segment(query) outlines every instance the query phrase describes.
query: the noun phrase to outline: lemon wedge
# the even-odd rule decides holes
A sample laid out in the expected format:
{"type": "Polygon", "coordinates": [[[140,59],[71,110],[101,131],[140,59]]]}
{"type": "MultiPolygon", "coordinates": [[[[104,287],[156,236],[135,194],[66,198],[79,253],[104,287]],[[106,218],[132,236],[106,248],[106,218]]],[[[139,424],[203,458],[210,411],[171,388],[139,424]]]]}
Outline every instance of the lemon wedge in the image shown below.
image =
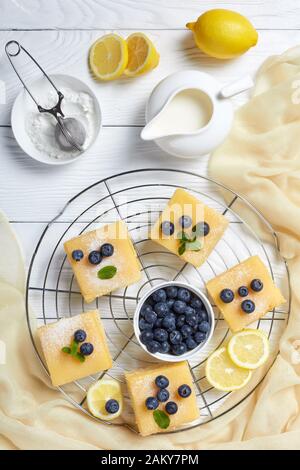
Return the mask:
{"type": "Polygon", "coordinates": [[[133,33],[127,38],[128,54],[128,64],[126,69],[125,74],[130,77],[137,76],[148,72],[155,68],[159,63],[160,56],[159,55],[150,39],[146,35],[142,33],[133,33]]]}
{"type": "Polygon", "coordinates": [[[209,383],[218,390],[225,391],[232,391],[239,390],[247,384],[251,378],[252,372],[249,370],[241,368],[235,365],[228,354],[226,347],[222,347],[214,352],[208,359],[206,365],[206,377],[209,383]]]}
{"type": "Polygon", "coordinates": [[[252,370],[256,369],[265,363],[269,356],[269,341],[266,335],[261,330],[247,329],[234,335],[229,342],[227,347],[228,353],[232,361],[239,367],[252,370]]]}
{"type": "Polygon", "coordinates": [[[126,40],[115,34],[109,34],[104,36],[103,36],[94,43],[91,47],[89,55],[89,61],[92,72],[97,79],[107,81],[114,80],[122,75],[128,63],[128,50],[126,40]]]}
{"type": "Polygon", "coordinates": [[[103,420],[108,421],[112,420],[120,416],[122,412],[123,406],[123,399],[120,384],[116,380],[110,379],[101,379],[89,388],[87,395],[87,404],[90,411],[94,416],[103,420]],[[110,413],[106,410],[106,406],[109,400],[115,400],[118,402],[119,408],[115,413],[110,413]]]}

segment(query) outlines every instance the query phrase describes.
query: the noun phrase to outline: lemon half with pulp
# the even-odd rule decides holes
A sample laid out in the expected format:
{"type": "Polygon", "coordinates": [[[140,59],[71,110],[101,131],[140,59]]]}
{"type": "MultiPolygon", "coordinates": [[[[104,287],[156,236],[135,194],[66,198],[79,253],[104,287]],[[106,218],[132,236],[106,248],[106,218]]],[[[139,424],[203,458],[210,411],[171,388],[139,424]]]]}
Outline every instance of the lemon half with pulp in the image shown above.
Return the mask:
{"type": "Polygon", "coordinates": [[[108,34],[98,39],[91,47],[89,55],[89,63],[92,71],[95,77],[100,80],[107,81],[114,80],[122,75],[128,63],[128,50],[126,41],[121,37],[115,34],[108,34]]]}
{"type": "Polygon", "coordinates": [[[122,393],[120,385],[116,380],[110,379],[101,379],[89,388],[87,395],[87,404],[90,411],[94,416],[105,421],[109,421],[119,417],[122,412],[123,406],[123,400],[122,393]],[[109,400],[116,400],[119,405],[119,410],[115,413],[107,413],[105,406],[109,400]]]}
{"type": "Polygon", "coordinates": [[[235,365],[228,353],[226,347],[222,347],[214,352],[208,359],[206,365],[206,377],[210,384],[217,389],[223,391],[232,391],[239,390],[247,384],[251,378],[252,372],[249,370],[241,368],[235,365]]]}
{"type": "Polygon", "coordinates": [[[268,359],[270,350],[269,341],[266,335],[261,330],[247,329],[234,335],[230,340],[227,347],[228,353],[232,361],[239,367],[253,370],[263,365],[268,359]]]}
{"type": "Polygon", "coordinates": [[[137,76],[148,72],[155,68],[159,63],[160,57],[155,47],[149,38],[145,34],[141,33],[133,33],[127,38],[128,54],[128,64],[126,69],[125,74],[130,77],[137,76]]]}

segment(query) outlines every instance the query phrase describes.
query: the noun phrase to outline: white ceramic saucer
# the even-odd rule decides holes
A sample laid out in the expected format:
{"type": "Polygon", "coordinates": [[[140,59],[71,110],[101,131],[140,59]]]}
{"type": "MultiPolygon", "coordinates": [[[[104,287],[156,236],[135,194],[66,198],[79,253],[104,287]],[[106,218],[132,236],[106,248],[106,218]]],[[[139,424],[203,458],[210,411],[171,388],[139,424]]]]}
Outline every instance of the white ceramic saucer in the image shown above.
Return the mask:
{"type": "MultiPolygon", "coordinates": [[[[65,89],[70,89],[76,92],[84,92],[88,94],[92,97],[94,103],[95,119],[94,130],[93,130],[89,145],[85,150],[77,155],[72,154],[69,156],[64,154],[64,158],[53,158],[38,149],[31,140],[26,130],[26,116],[31,112],[38,112],[35,104],[29,95],[24,89],[20,92],[15,101],[12,109],[11,118],[11,122],[13,133],[19,145],[25,153],[34,159],[40,162],[51,165],[62,165],[71,163],[82,157],[85,153],[87,149],[93,145],[99,133],[102,122],[101,111],[100,106],[96,97],[92,90],[82,81],[74,77],[66,75],[56,74],[50,76],[58,90],[65,89]]],[[[37,100],[42,106],[48,93],[54,89],[43,76],[34,82],[28,85],[31,92],[37,100]]]]}

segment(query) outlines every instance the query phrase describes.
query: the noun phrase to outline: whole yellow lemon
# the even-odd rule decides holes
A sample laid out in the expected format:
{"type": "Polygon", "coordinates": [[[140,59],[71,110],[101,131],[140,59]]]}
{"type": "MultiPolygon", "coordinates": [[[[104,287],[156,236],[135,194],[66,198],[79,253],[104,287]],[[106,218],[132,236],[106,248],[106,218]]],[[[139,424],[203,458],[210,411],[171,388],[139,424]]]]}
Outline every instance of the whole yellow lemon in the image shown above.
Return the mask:
{"type": "Polygon", "coordinates": [[[246,52],[251,47],[256,45],[258,38],[257,32],[247,18],[236,12],[224,9],[214,9],[206,12],[200,16],[196,22],[187,23],[186,27],[193,31],[194,37],[197,46],[207,54],[213,57],[221,59],[228,59],[236,57],[246,52]]]}

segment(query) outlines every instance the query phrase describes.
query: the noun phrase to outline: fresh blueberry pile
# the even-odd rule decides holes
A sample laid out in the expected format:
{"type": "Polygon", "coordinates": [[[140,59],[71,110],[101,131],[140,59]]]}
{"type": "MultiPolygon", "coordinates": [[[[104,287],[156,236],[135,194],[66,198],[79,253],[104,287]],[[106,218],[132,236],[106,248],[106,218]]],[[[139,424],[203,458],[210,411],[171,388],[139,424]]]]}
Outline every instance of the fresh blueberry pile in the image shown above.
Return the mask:
{"type": "Polygon", "coordinates": [[[62,352],[70,355],[77,359],[81,362],[84,362],[86,356],[90,356],[94,351],[94,347],[92,343],[86,342],[87,336],[86,332],[81,329],[75,331],[72,341],[70,346],[65,346],[62,348],[62,352]],[[79,346],[80,343],[80,348],[79,346]]]}
{"type": "MultiPolygon", "coordinates": [[[[148,397],[145,402],[145,405],[148,410],[153,411],[159,407],[159,403],[162,402],[162,403],[167,402],[165,406],[165,411],[170,415],[176,414],[178,410],[178,406],[176,402],[172,401],[168,401],[170,395],[167,389],[169,385],[169,380],[166,376],[160,375],[155,378],[155,385],[158,387],[158,391],[156,397],[148,397]]],[[[185,384],[179,386],[177,392],[180,398],[187,398],[191,395],[192,391],[189,385],[185,384]]]]}
{"type": "MultiPolygon", "coordinates": [[[[101,246],[99,250],[94,250],[89,253],[88,258],[89,261],[91,265],[96,265],[100,264],[103,258],[110,257],[114,254],[114,247],[110,243],[106,243],[101,246]]],[[[72,251],[72,257],[74,261],[79,262],[84,258],[84,254],[82,250],[77,250],[72,251]]]]}
{"type": "Polygon", "coordinates": [[[74,340],[78,343],[82,343],[80,347],[80,353],[84,356],[88,356],[92,354],[94,350],[94,346],[90,343],[86,342],[85,341],[87,337],[86,332],[83,330],[77,330],[74,334],[74,340]]]}
{"type": "MultiPolygon", "coordinates": [[[[234,292],[230,289],[226,288],[220,292],[220,299],[225,303],[230,303],[234,300],[235,296],[234,292]]],[[[256,307],[254,302],[250,299],[246,299],[241,302],[241,308],[244,313],[249,314],[253,313],[256,307]]],[[[259,279],[253,279],[250,284],[250,290],[257,293],[263,290],[263,282],[259,279]]],[[[237,292],[239,297],[247,297],[249,294],[249,288],[246,286],[240,286],[237,292]]]]}
{"type": "Polygon", "coordinates": [[[147,298],[140,311],[139,324],[139,328],[141,332],[140,339],[150,353],[154,354],[159,353],[180,356],[188,351],[192,350],[205,341],[210,331],[211,327],[206,309],[200,298],[186,288],[179,287],[171,285],[165,288],[160,288],[147,298]]]}

